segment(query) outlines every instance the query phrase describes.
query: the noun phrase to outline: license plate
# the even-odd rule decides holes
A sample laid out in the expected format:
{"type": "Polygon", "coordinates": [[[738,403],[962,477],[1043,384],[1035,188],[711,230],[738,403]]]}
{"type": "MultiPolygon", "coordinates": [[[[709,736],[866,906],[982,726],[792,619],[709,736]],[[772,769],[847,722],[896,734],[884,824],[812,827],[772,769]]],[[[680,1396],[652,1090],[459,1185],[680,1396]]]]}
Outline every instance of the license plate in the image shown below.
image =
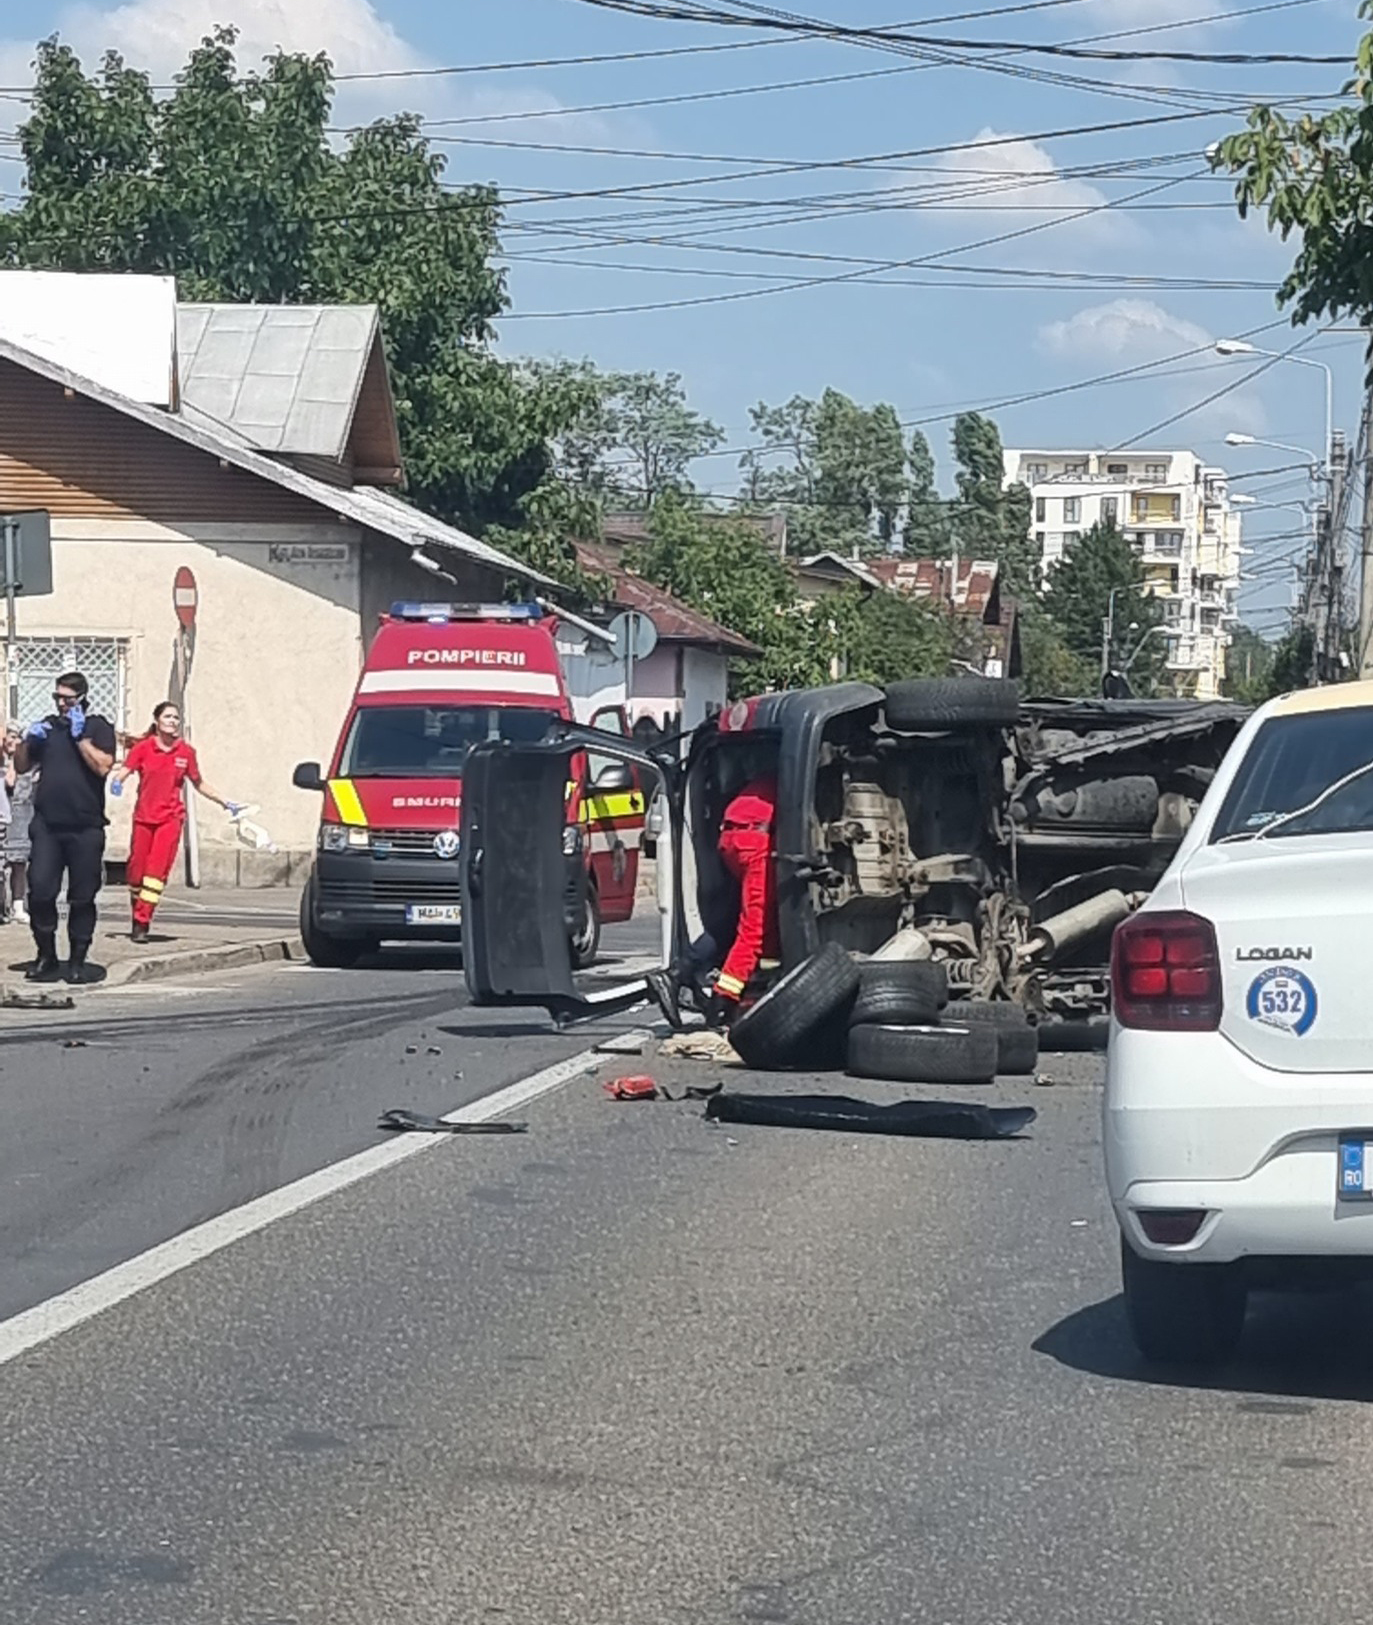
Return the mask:
{"type": "Polygon", "coordinates": [[[410,925],[438,925],[461,924],[461,905],[435,905],[419,904],[406,906],[406,923],[410,925]]]}
{"type": "Polygon", "coordinates": [[[1346,1201],[1373,1201],[1373,1132],[1342,1135],[1339,1146],[1339,1159],[1337,1179],[1337,1198],[1346,1201]]]}

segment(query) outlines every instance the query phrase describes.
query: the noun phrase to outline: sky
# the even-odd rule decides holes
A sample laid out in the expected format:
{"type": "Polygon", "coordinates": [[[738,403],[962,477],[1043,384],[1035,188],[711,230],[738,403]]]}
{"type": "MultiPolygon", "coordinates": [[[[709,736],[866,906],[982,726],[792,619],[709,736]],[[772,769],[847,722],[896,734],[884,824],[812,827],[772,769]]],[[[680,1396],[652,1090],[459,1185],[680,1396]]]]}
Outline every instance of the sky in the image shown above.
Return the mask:
{"type": "MultiPolygon", "coordinates": [[[[1186,446],[1228,470],[1259,503],[1246,512],[1245,617],[1265,632],[1282,631],[1292,591],[1287,559],[1309,483],[1300,463],[1325,442],[1325,379],[1315,366],[1218,357],[1212,342],[1232,336],[1333,368],[1336,425],[1355,438],[1363,374],[1360,336],[1292,328],[1274,298],[1294,250],[1235,213],[1229,182],[1208,174],[1205,153],[1259,99],[1325,108],[1349,74],[1339,66],[1113,62],[958,49],[912,55],[874,46],[637,16],[571,0],[129,0],[119,5],[8,0],[0,15],[0,195],[16,196],[22,176],[12,141],[37,39],[59,33],[92,68],[109,47],[165,82],[214,23],[235,23],[245,65],[276,48],[329,52],[341,80],[334,118],[339,130],[403,109],[422,115],[455,183],[491,181],[503,190],[510,308],[497,326],[504,355],[588,357],[603,368],[681,373],[692,404],[725,429],[725,448],[692,470],[703,490],[737,492],[739,454],[754,441],[749,409],[834,387],[869,405],[884,400],[929,435],[948,488],[951,415],[960,408],[988,409],[1012,447],[1186,446]],[[1070,388],[1109,373],[1167,361],[1128,380],[1070,388]],[[1227,447],[1231,431],[1297,448],[1227,447]],[[558,58],[610,56],[626,59],[538,66],[558,58]]],[[[1353,55],[1362,29],[1352,0],[833,0],[809,14],[849,26],[923,25],[938,39],[1095,44],[1127,50],[1353,55]]]]}

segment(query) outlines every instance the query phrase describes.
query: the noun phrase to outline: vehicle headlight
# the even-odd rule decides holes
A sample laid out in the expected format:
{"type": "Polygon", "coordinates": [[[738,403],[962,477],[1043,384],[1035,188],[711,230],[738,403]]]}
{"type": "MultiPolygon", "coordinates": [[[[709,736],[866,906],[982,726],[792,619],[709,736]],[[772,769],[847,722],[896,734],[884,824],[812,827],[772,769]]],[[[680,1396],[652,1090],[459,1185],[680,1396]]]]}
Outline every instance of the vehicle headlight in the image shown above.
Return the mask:
{"type": "Polygon", "coordinates": [[[368,829],[331,824],[325,824],[320,827],[318,842],[320,851],[337,853],[352,849],[365,849],[371,844],[368,829]]]}
{"type": "Polygon", "coordinates": [[[569,824],[564,827],[562,839],[562,847],[564,855],[570,858],[579,854],[583,848],[583,835],[580,825],[569,824]]]}

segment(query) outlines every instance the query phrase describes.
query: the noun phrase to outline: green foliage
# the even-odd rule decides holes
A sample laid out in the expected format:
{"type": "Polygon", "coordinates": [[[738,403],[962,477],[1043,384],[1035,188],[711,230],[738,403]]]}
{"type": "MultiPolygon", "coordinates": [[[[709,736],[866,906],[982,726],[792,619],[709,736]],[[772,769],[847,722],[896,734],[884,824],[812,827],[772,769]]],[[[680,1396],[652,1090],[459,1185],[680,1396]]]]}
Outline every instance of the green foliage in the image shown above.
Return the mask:
{"type": "Polygon", "coordinates": [[[961,557],[996,560],[1003,569],[1003,591],[1017,595],[1038,590],[1039,560],[1030,537],[1031,495],[1023,484],[1004,488],[1004,461],[1002,441],[996,423],[978,413],[966,413],[954,419],[953,448],[959,471],[956,478],[958,497],[952,511],[952,541],[961,557]]]}
{"type": "Polygon", "coordinates": [[[1022,691],[1030,698],[1084,697],[1099,696],[1101,692],[1099,661],[1082,658],[1069,648],[1063,635],[1037,599],[1029,598],[1021,601],[1019,625],[1022,661],[1022,691]]]}
{"type": "Polygon", "coordinates": [[[564,480],[605,500],[633,509],[650,508],[664,491],[690,492],[693,488],[688,472],[691,461],[715,449],[725,438],[723,429],[689,407],[679,373],[601,373],[590,361],[562,362],[533,366],[533,375],[577,402],[576,409],[555,436],[558,472],[564,480]]]}
{"type": "Polygon", "coordinates": [[[155,98],[146,77],[111,53],[89,78],[70,49],[52,39],[40,46],[32,112],[19,131],[28,192],[21,208],[0,214],[0,264],[49,269],[174,273],[185,299],[239,302],[374,302],[382,311],[411,498],[428,510],[479,531],[492,524],[521,525],[526,501],[550,472],[549,438],[558,432],[577,395],[500,362],[490,352],[491,322],[507,304],[502,273],[494,267],[499,219],[498,196],[487,186],[444,190],[444,159],[430,151],[417,117],[400,114],[349,136],[340,150],[327,135],[334,86],[328,58],[278,53],[259,72],[239,73],[232,29],[220,28],[193,52],[170,97],[155,98]]]}
{"type": "MultiPolygon", "coordinates": [[[[1291,119],[1267,105],[1253,107],[1244,130],[1222,139],[1212,157],[1213,168],[1237,176],[1235,195],[1242,218],[1254,209],[1264,210],[1269,227],[1285,241],[1295,234],[1300,244],[1292,270],[1279,288],[1279,304],[1291,306],[1294,323],[1352,315],[1365,326],[1373,315],[1373,34],[1366,34],[1357,49],[1353,80],[1344,88],[1355,104],[1340,106],[1320,117],[1306,113],[1291,119]]],[[[1373,2],[1361,0],[1359,17],[1373,17],[1373,2]]]]}
{"type": "Polygon", "coordinates": [[[946,674],[954,640],[953,620],[931,604],[887,591],[870,591],[855,586],[830,604],[818,606],[830,613],[836,623],[843,676],[880,685],[907,678],[946,674]]]}
{"type": "Polygon", "coordinates": [[[1251,628],[1241,624],[1233,629],[1231,644],[1227,654],[1225,688],[1227,697],[1245,704],[1256,705],[1270,697],[1276,648],[1251,628]]]}
{"type": "Polygon", "coordinates": [[[1305,689],[1313,685],[1315,642],[1314,632],[1309,625],[1294,627],[1273,649],[1272,663],[1265,698],[1305,689]]]}
{"type": "Polygon", "coordinates": [[[1129,666],[1129,681],[1136,694],[1149,695],[1163,681],[1166,664],[1166,641],[1153,630],[1163,624],[1162,605],[1145,591],[1141,562],[1116,527],[1099,523],[1083,534],[1069,553],[1052,566],[1042,606],[1070,655],[1087,668],[1100,669],[1103,623],[1111,616],[1115,630],[1109,657],[1114,668],[1129,666]]]}
{"type": "MultiPolygon", "coordinates": [[[[883,403],[867,410],[840,392],[829,388],[817,402],[796,396],[782,406],[757,405],[751,412],[753,427],[763,446],[742,456],[743,494],[750,503],[785,508],[792,551],[802,555],[830,549],[849,555],[889,552],[897,539],[913,488],[901,426],[893,407],[883,403]]],[[[932,462],[923,471],[923,491],[932,491],[932,462]]]]}
{"type": "Polygon", "coordinates": [[[733,675],[733,691],[745,693],[822,684],[841,674],[880,683],[904,676],[939,673],[946,670],[950,639],[947,623],[934,609],[885,592],[865,592],[856,587],[809,605],[798,599],[792,574],[749,525],[709,515],[668,491],[650,510],[647,542],[627,557],[631,568],[760,647],[761,659],[738,663],[733,675]]]}
{"type": "Polygon", "coordinates": [[[935,481],[935,461],[927,438],[920,429],[912,431],[907,460],[909,474],[908,509],[902,548],[909,556],[943,558],[947,556],[950,531],[946,505],[938,493],[935,481]]]}

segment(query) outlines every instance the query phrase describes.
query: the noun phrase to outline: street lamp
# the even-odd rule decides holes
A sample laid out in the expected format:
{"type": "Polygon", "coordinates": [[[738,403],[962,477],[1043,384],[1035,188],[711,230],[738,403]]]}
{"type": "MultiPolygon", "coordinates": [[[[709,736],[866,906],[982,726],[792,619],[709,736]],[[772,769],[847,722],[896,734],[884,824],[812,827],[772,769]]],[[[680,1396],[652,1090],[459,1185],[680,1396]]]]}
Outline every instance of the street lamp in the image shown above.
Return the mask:
{"type": "Polygon", "coordinates": [[[1333,371],[1328,365],[1309,358],[1261,349],[1239,339],[1222,339],[1217,341],[1214,347],[1217,353],[1223,357],[1232,357],[1253,355],[1276,361],[1282,361],[1318,369],[1325,374],[1325,409],[1326,413],[1325,458],[1327,470],[1333,461],[1333,371]]]}
{"type": "Polygon", "coordinates": [[[1225,437],[1225,444],[1232,447],[1257,446],[1292,453],[1306,460],[1311,466],[1313,478],[1319,477],[1319,473],[1322,468],[1321,459],[1307,449],[1286,443],[1275,442],[1240,432],[1230,432],[1225,437]]]}

